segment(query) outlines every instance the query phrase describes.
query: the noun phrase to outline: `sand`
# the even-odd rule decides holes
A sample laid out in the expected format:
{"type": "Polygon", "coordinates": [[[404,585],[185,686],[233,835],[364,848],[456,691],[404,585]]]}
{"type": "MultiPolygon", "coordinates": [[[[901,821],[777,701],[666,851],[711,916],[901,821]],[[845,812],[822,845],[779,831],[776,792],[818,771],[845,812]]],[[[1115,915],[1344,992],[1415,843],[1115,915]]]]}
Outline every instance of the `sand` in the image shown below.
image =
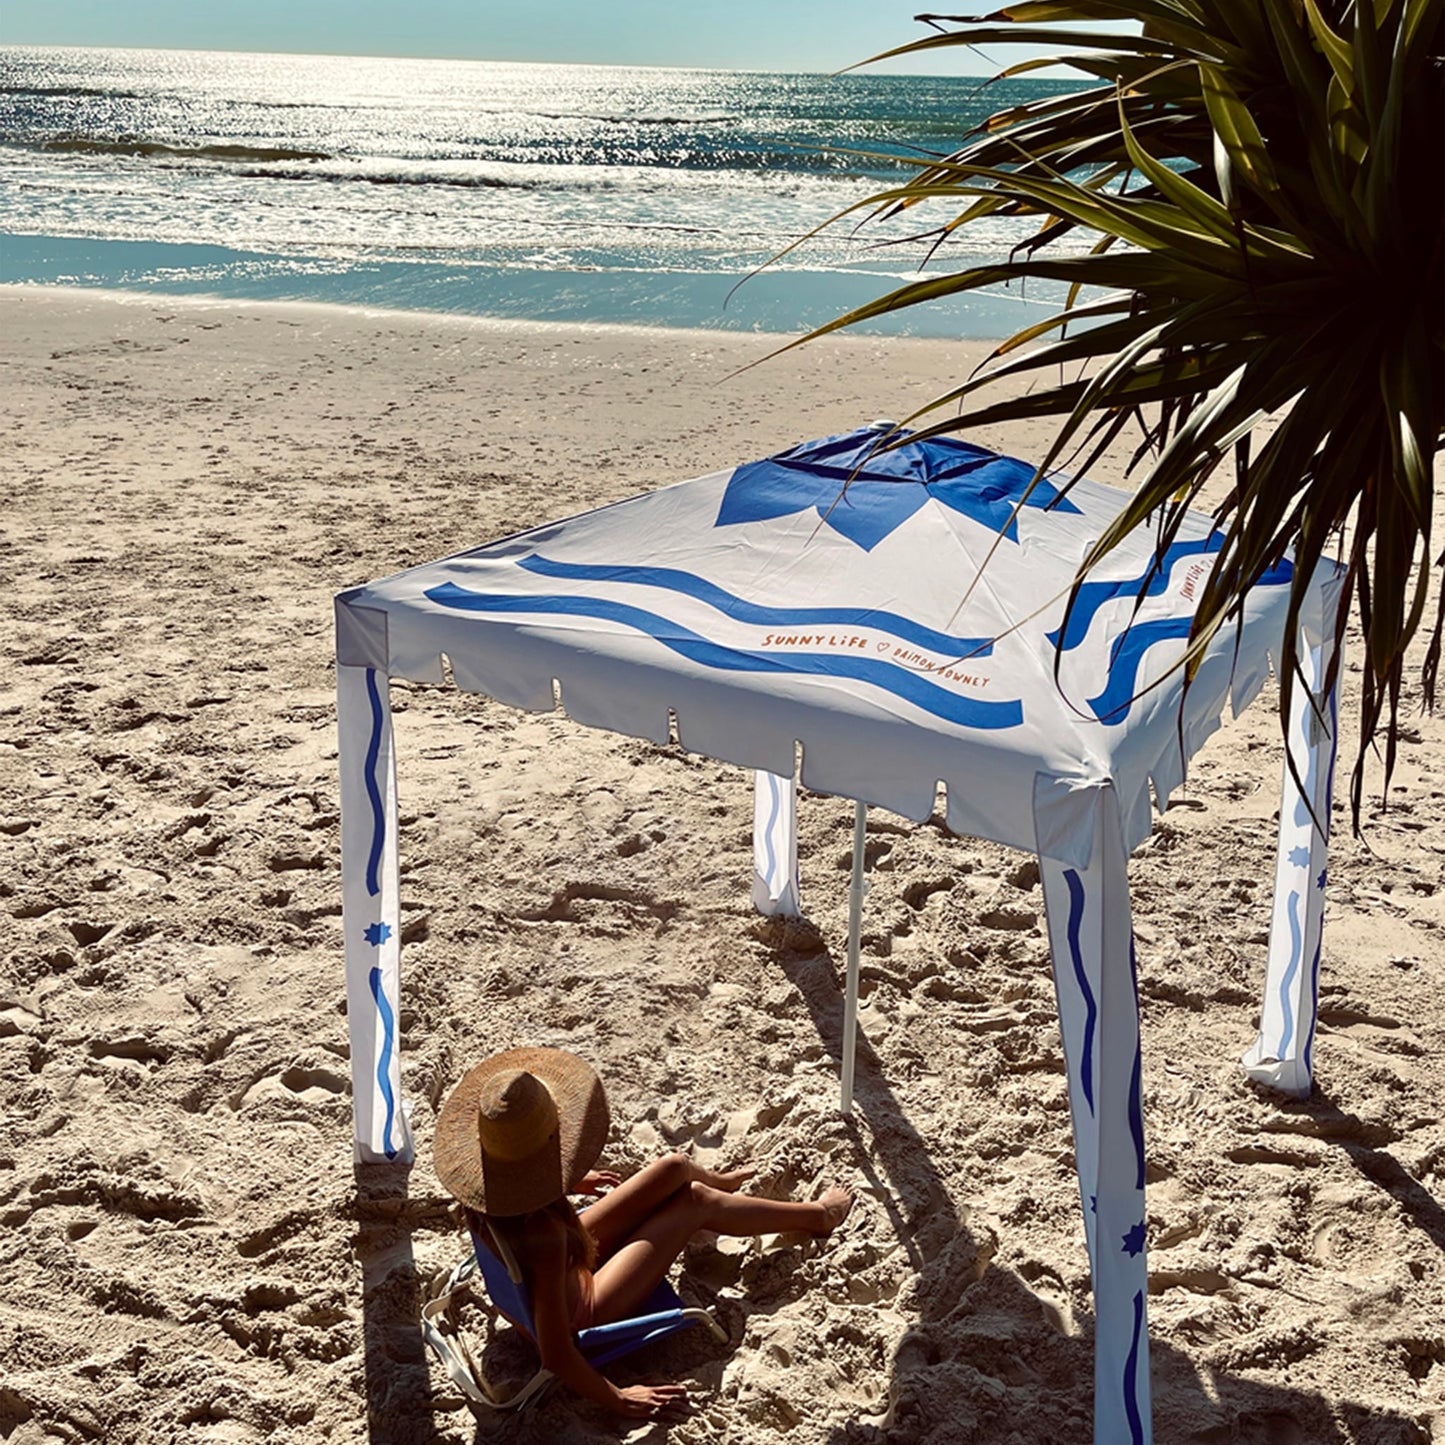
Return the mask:
{"type": "MultiPolygon", "coordinates": [[[[308,307],[184,303],[14,289],[2,294],[0,798],[0,1279],[0,1441],[39,1442],[669,1441],[818,1445],[1085,1442],[1092,1408],[1090,1298],[1036,868],[1026,857],[873,812],[864,946],[859,1111],[852,1127],[835,1113],[851,807],[835,798],[804,798],[801,855],[806,923],[763,923],[748,906],[750,784],[738,769],[435,688],[396,686],[403,834],[404,1072],[421,1149],[414,1169],[352,1170],[341,954],[330,594],[405,564],[909,407],[977,355],[939,343],[840,340],[727,379],[767,348],[758,338],[446,321],[308,307]],[[418,1302],[462,1249],[428,1158],[436,1103],[471,1060],[519,1042],[573,1046],[608,1080],[615,1123],[606,1161],[624,1172],[673,1147],[712,1163],[756,1162],[760,1191],[805,1198],[835,1179],[862,1187],[856,1211],[832,1242],[700,1240],[687,1258],[683,1295],[717,1309],[731,1343],[686,1335],[614,1370],[617,1379],[684,1379],[695,1407],[682,1425],[625,1427],[559,1389],[526,1420],[479,1425],[419,1342],[418,1302]]],[[[1133,866],[1143,1010],[1156,1439],[1162,1442],[1445,1442],[1445,1089],[1445,719],[1416,718],[1414,699],[1388,812],[1370,806],[1363,841],[1341,831],[1331,861],[1315,1097],[1293,1104],[1246,1083],[1234,1061],[1252,1037],[1265,951],[1281,751],[1269,696],[1213,740],[1133,866]]],[[[458,1317],[500,1383],[526,1375],[529,1350],[472,1303],[458,1317]]],[[[981,439],[1038,451],[1027,430],[981,439]]]]}

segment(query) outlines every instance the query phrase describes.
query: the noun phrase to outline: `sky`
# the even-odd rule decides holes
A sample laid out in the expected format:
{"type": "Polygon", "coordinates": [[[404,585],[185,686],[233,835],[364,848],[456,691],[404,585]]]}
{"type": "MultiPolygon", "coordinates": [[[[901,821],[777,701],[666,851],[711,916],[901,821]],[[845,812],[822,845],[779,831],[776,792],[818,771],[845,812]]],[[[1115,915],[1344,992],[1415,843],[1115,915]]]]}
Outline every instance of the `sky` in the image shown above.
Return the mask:
{"type": "MultiPolygon", "coordinates": [[[[235,50],[831,72],[932,32],[912,19],[923,7],[914,0],[582,0],[6,0],[0,11],[0,44],[20,44],[235,50]]],[[[954,48],[933,57],[890,61],[883,70],[985,75],[1029,52],[997,46],[984,57],[954,48]]]]}

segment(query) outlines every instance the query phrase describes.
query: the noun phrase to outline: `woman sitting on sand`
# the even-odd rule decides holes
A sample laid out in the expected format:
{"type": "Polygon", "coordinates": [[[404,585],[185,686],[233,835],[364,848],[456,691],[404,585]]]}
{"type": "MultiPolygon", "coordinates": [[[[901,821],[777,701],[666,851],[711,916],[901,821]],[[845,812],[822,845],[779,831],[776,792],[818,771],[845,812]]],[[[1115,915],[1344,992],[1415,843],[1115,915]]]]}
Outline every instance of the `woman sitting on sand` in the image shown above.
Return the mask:
{"type": "Polygon", "coordinates": [[[687,1403],[682,1385],[615,1387],[587,1363],[574,1342],[576,1330],[627,1318],[648,1297],[693,1235],[702,1230],[743,1236],[792,1230],[825,1236],[841,1222],[852,1204],[852,1192],[835,1186],[813,1203],[765,1200],[736,1193],[754,1170],[710,1171],[677,1154],[655,1161],[627,1180],[593,1168],[608,1134],[610,1116],[600,1078],[583,1060],[563,1050],[524,1047],[496,1055],[471,1069],[446,1100],[436,1124],[435,1153],[438,1178],[465,1208],[473,1230],[501,1259],[500,1239],[515,1257],[530,1295],[542,1365],[578,1393],[629,1417],[650,1417],[687,1403]],[[580,1217],[566,1197],[570,1193],[598,1193],[614,1185],[580,1217]]]}

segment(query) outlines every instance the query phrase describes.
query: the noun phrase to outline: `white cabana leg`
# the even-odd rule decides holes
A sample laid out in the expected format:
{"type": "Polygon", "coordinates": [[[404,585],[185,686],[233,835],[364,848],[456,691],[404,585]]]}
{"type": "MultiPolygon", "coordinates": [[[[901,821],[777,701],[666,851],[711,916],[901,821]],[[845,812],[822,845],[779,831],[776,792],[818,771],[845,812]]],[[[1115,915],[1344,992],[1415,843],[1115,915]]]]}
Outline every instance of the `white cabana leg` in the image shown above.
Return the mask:
{"type": "Polygon", "coordinates": [[[801,912],[797,861],[796,792],[794,779],[759,770],[755,775],[753,902],[761,914],[798,916],[801,912]]]}
{"type": "Polygon", "coordinates": [[[1141,1057],[1126,856],[1115,792],[1107,787],[1096,790],[1095,842],[1087,869],[1040,857],[1041,871],[1069,1085],[1073,1130],[1096,1310],[1095,1445],[1147,1445],[1152,1439],[1149,1377],[1141,1057]]]}
{"type": "Polygon", "coordinates": [[[355,1156],[359,1162],[411,1162],[413,1141],[401,1096],[399,1002],[400,921],[395,770],[387,674],[376,667],[337,665],[342,834],[343,924],[355,1126],[355,1156]]]}
{"type": "Polygon", "coordinates": [[[1247,1076],[1296,1097],[1308,1096],[1312,1086],[1312,1047],[1316,1022],[1333,774],[1337,742],[1337,684],[1326,693],[1325,682],[1334,648],[1333,636],[1324,637],[1326,619],[1320,615],[1312,628],[1301,630],[1300,659],[1303,681],[1297,677],[1292,697],[1288,735],[1288,755],[1305,786],[1302,791],[1287,763],[1284,769],[1274,900],[1260,1028],[1252,1047],[1241,1057],[1247,1076]]]}
{"type": "Polygon", "coordinates": [[[867,890],[865,871],[867,805],[858,800],[855,804],[855,823],[851,880],[849,894],[849,918],[846,963],[845,998],[842,1040],[840,1109],[845,1116],[852,1113],[856,1053],[862,906],[867,890]]]}

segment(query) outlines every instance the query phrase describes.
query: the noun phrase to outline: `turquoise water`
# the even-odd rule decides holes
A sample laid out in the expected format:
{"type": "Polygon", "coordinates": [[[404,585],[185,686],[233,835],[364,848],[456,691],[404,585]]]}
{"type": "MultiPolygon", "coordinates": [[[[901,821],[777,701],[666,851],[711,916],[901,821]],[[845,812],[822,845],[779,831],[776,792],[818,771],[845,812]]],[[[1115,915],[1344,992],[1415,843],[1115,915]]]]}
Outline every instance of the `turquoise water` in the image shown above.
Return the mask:
{"type": "MultiPolygon", "coordinates": [[[[793,332],[822,322],[919,274],[1003,256],[1023,235],[1014,222],[967,228],[967,245],[928,260],[931,232],[949,213],[915,210],[890,227],[839,225],[779,256],[817,226],[912,172],[904,158],[948,153],[982,117],[1004,104],[1069,88],[1064,81],[1013,81],[985,91],[976,79],[856,75],[836,77],[628,68],[199,53],[0,48],[0,280],[246,298],[297,299],[531,319],[793,332]]],[[[869,328],[929,335],[1001,336],[1036,315],[1047,295],[949,301],[869,328]]]]}

